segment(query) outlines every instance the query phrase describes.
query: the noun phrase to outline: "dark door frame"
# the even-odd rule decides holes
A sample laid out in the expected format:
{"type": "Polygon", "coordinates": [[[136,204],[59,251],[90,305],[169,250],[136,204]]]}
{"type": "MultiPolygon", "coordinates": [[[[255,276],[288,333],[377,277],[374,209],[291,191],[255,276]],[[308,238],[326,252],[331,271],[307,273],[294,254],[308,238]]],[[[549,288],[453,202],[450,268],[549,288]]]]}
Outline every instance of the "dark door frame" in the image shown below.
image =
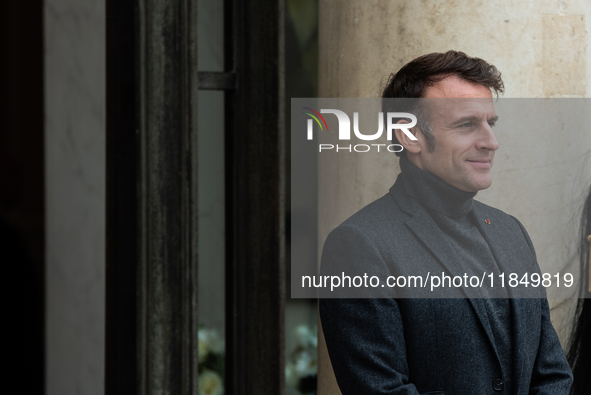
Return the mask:
{"type": "Polygon", "coordinates": [[[225,0],[225,71],[221,73],[198,72],[196,61],[196,0],[136,0],[129,2],[107,0],[107,185],[106,394],[198,393],[197,366],[197,327],[198,323],[197,276],[197,186],[196,173],[198,88],[226,91],[226,238],[227,252],[226,275],[226,394],[280,394],[284,392],[284,164],[283,1],[225,0]]]}

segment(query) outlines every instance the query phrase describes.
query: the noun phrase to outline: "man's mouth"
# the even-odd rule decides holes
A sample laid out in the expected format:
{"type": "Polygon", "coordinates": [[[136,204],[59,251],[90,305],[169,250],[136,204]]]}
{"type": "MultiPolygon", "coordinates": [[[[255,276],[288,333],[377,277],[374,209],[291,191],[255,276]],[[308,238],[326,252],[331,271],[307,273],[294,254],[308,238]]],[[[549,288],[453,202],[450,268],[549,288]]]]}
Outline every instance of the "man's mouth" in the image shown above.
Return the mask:
{"type": "Polygon", "coordinates": [[[472,160],[467,160],[471,165],[477,168],[490,169],[492,166],[491,160],[489,159],[476,159],[472,160]]]}

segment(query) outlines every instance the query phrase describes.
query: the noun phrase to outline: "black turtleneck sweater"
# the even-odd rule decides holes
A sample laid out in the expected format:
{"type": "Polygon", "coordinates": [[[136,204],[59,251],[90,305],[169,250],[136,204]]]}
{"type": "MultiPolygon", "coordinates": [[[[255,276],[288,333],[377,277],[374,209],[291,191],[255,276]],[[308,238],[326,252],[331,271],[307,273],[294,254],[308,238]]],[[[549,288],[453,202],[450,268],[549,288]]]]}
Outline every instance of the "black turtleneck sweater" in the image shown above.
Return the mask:
{"type": "MultiPolygon", "coordinates": [[[[419,168],[404,157],[400,157],[400,165],[403,183],[406,193],[414,198],[423,206],[446,237],[446,242],[454,248],[457,259],[467,274],[481,276],[483,272],[492,273],[498,278],[499,271],[498,266],[488,245],[476,225],[476,220],[472,211],[473,199],[477,192],[465,192],[448,184],[436,176],[419,168]]],[[[510,300],[506,298],[494,299],[484,299],[489,321],[494,337],[495,346],[501,362],[505,384],[505,393],[511,393],[512,383],[512,317],[510,300]]],[[[487,297],[486,288],[482,288],[482,296],[487,297]]]]}

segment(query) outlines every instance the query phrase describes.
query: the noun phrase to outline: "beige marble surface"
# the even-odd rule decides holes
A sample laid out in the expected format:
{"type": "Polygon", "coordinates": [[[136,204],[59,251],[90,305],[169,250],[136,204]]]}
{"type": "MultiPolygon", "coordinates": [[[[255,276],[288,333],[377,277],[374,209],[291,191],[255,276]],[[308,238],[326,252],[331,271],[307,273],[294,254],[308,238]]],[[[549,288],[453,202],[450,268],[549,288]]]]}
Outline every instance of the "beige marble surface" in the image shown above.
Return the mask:
{"type": "Polygon", "coordinates": [[[45,91],[46,262],[46,391],[47,395],[104,394],[105,237],[105,1],[73,0],[49,0],[44,3],[45,91]]]}

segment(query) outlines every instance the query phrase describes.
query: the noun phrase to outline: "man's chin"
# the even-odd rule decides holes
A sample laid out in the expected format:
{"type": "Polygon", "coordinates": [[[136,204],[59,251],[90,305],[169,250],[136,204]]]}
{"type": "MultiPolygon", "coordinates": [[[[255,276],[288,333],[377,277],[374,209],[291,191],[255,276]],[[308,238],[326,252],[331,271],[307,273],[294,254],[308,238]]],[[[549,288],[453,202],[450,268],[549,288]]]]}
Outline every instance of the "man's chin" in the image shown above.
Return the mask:
{"type": "Polygon", "coordinates": [[[480,178],[482,179],[473,179],[462,188],[459,189],[461,189],[468,192],[476,192],[487,189],[488,188],[492,185],[492,179],[488,178],[490,179],[484,178],[485,179],[480,178]]]}
{"type": "Polygon", "coordinates": [[[474,186],[475,188],[474,192],[476,192],[487,189],[492,185],[492,180],[483,180],[483,181],[478,183],[474,186]]]}

